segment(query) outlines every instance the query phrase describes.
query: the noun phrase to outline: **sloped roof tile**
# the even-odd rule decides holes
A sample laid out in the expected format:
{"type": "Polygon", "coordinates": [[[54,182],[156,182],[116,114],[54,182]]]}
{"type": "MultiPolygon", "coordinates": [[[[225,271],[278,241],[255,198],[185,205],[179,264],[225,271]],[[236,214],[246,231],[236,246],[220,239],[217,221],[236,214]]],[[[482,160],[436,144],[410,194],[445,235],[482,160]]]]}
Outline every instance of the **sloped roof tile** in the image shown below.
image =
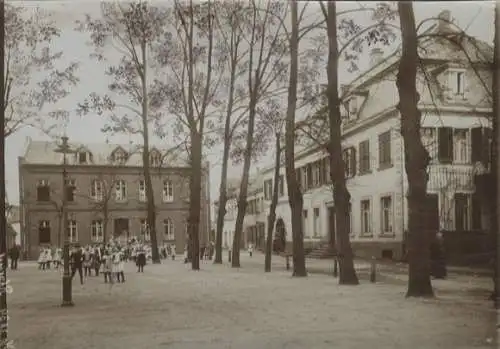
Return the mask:
{"type": "MultiPolygon", "coordinates": [[[[98,143],[89,143],[69,142],[70,148],[74,151],[84,149],[92,155],[92,160],[87,166],[100,166],[113,165],[110,157],[114,150],[120,147],[126,151],[129,155],[126,163],[120,166],[138,167],[142,167],[142,146],[133,145],[98,143]]],[[[29,164],[42,164],[55,165],[62,164],[63,160],[63,154],[55,152],[58,147],[57,142],[32,140],[28,144],[24,156],[24,163],[29,164]]],[[[163,149],[153,147],[157,150],[164,156],[162,163],[164,167],[189,167],[188,157],[185,151],[173,148],[163,149]]],[[[71,154],[67,154],[67,164],[78,164],[76,154],[71,154]]]]}

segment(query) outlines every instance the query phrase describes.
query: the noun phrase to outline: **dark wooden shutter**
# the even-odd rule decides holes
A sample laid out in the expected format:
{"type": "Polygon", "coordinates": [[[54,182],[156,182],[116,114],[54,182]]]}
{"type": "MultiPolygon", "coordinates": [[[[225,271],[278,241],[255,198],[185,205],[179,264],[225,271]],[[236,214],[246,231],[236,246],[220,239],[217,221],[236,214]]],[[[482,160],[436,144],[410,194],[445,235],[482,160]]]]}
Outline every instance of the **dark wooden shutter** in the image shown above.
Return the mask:
{"type": "Polygon", "coordinates": [[[475,230],[480,230],[482,229],[481,218],[481,201],[480,196],[477,192],[472,195],[472,229],[475,230]]]}
{"type": "Polygon", "coordinates": [[[348,149],[343,149],[342,152],[342,158],[344,166],[345,177],[348,178],[349,178],[349,164],[348,153],[348,149]]]}
{"type": "Polygon", "coordinates": [[[482,158],[483,164],[487,165],[491,164],[492,138],[492,129],[488,128],[483,128],[483,134],[482,143],[483,141],[482,150],[482,158]]]}
{"type": "Polygon", "coordinates": [[[307,189],[312,188],[313,186],[313,182],[312,165],[311,163],[307,165],[307,189]]]}
{"type": "Polygon", "coordinates": [[[349,157],[350,155],[351,159],[350,163],[352,168],[351,169],[352,176],[355,176],[356,174],[357,169],[356,154],[356,148],[352,147],[351,146],[349,153],[349,157]]]}
{"type": "Polygon", "coordinates": [[[478,127],[476,128],[472,128],[471,131],[471,159],[472,163],[478,162],[483,160],[483,145],[482,128],[478,127]]]}
{"type": "Polygon", "coordinates": [[[453,160],[453,129],[448,127],[443,127],[438,129],[438,158],[440,162],[447,163],[451,163],[453,160]]]}

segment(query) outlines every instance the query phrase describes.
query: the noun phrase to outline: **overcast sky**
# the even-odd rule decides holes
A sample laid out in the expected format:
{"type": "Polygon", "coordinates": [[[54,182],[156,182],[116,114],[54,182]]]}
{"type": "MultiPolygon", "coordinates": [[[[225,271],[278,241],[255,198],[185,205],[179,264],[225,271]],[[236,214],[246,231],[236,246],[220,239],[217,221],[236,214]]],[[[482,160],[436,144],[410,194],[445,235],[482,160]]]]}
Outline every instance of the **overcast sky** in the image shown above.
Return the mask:
{"type": "MultiPolygon", "coordinates": [[[[72,90],[70,96],[44,111],[46,112],[53,108],[69,110],[72,115],[67,131],[69,138],[79,142],[105,142],[106,138],[100,131],[105,122],[101,117],[95,116],[77,117],[73,112],[78,102],[83,101],[90,92],[105,93],[107,88],[107,81],[103,74],[105,67],[88,58],[89,48],[86,44],[87,39],[86,35],[73,30],[75,26],[74,21],[81,18],[86,13],[99,16],[99,1],[36,1],[24,2],[16,1],[16,3],[31,7],[39,6],[54,13],[54,17],[62,32],[61,37],[53,43],[54,47],[64,51],[64,62],[76,61],[80,62],[79,76],[80,84],[72,90]]],[[[467,28],[469,34],[490,43],[493,41],[493,2],[421,2],[414,5],[417,21],[435,16],[444,9],[450,9],[453,17],[461,28],[467,28]]],[[[9,201],[15,204],[19,202],[17,157],[22,155],[28,135],[34,139],[47,139],[44,135],[32,129],[23,129],[7,139],[6,160],[7,192],[9,201]]],[[[217,196],[220,179],[221,148],[210,150],[209,160],[212,165],[211,170],[211,195],[213,201],[217,196]]],[[[110,142],[123,143],[128,143],[132,138],[125,136],[109,137],[110,142]]],[[[229,176],[240,177],[241,166],[232,168],[229,176]]],[[[353,77],[345,71],[341,71],[341,82],[347,82],[353,77]]],[[[267,166],[270,159],[263,159],[258,167],[267,166]]],[[[344,3],[338,6],[346,6],[344,3]]]]}

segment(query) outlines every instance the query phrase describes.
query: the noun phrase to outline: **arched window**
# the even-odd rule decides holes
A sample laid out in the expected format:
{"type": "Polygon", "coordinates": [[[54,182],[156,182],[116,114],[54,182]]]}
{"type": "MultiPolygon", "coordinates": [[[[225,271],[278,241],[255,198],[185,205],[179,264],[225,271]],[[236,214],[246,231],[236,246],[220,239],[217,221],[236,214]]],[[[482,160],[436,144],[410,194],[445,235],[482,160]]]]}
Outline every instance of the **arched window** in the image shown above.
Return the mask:
{"type": "Polygon", "coordinates": [[[168,218],[164,220],[164,239],[167,240],[175,240],[174,231],[174,226],[172,220],[169,218],[168,218]]]}

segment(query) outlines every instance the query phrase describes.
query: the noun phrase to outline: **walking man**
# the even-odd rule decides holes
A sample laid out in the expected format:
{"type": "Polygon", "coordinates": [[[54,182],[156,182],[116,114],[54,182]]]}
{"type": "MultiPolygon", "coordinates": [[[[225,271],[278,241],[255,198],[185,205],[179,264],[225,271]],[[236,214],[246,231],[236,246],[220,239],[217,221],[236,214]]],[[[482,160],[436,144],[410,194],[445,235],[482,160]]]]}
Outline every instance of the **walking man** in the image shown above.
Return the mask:
{"type": "Polygon", "coordinates": [[[10,250],[9,252],[11,260],[11,270],[17,270],[18,265],[18,261],[20,253],[19,249],[17,245],[14,245],[10,250]]]}

